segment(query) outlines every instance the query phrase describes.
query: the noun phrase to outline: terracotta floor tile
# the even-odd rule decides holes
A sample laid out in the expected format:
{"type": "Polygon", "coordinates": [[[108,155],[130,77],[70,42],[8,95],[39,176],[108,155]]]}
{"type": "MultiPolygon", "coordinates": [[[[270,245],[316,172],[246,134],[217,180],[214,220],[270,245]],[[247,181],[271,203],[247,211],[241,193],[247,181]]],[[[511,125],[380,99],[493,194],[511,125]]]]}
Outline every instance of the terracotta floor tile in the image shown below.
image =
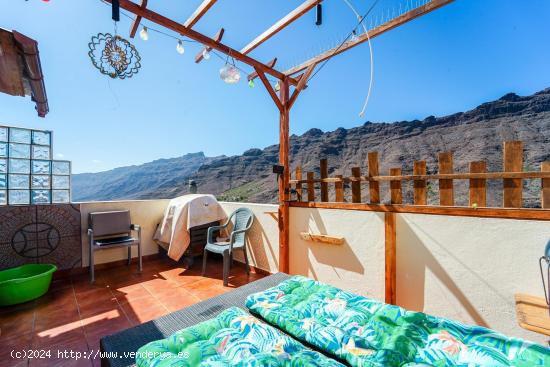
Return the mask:
{"type": "Polygon", "coordinates": [[[172,280],[168,279],[165,279],[157,278],[155,279],[146,281],[140,284],[143,286],[143,287],[153,294],[159,290],[172,289],[179,287],[180,284],[172,280]]]}
{"type": "Polygon", "coordinates": [[[202,300],[205,300],[219,295],[227,292],[231,290],[231,288],[229,288],[221,286],[215,286],[210,288],[194,291],[193,294],[202,300]]]}
{"type": "Polygon", "coordinates": [[[77,308],[76,304],[71,308],[66,307],[52,311],[37,311],[35,316],[34,331],[42,331],[62,326],[71,323],[76,322],[80,320],[80,315],[77,308]]]}
{"type": "Polygon", "coordinates": [[[119,302],[120,303],[124,303],[133,300],[145,297],[151,296],[151,293],[144,287],[139,283],[133,284],[124,286],[116,287],[110,287],[111,291],[119,302]]]}
{"type": "Polygon", "coordinates": [[[138,299],[134,302],[128,303],[123,304],[122,307],[130,322],[134,325],[140,324],[154,319],[169,313],[166,307],[161,304],[159,300],[151,296],[152,297],[138,299]]]}
{"type": "Polygon", "coordinates": [[[81,317],[86,317],[94,315],[100,314],[107,311],[117,309],[118,305],[118,302],[109,289],[103,288],[81,294],[76,295],[79,310],[81,317]]]}
{"type": "Polygon", "coordinates": [[[86,338],[89,346],[95,345],[99,346],[99,340],[103,337],[130,328],[132,325],[121,308],[110,311],[81,320],[86,334],[86,338]]]}
{"type": "Polygon", "coordinates": [[[39,367],[44,366],[77,367],[85,366],[90,367],[92,366],[92,361],[87,358],[88,352],[87,343],[83,340],[79,340],[81,341],[68,344],[47,346],[42,349],[49,353],[49,357],[43,358],[35,358],[29,359],[29,366],[35,366],[39,367]]]}
{"type": "Polygon", "coordinates": [[[21,334],[14,337],[0,339],[0,366],[14,366],[27,361],[23,358],[17,359],[15,354],[12,358],[12,351],[20,352],[26,349],[30,349],[32,345],[32,333],[27,333],[25,334],[21,334]]]}
{"type": "Polygon", "coordinates": [[[35,311],[31,308],[27,309],[23,309],[17,310],[12,313],[4,313],[0,314],[0,346],[3,339],[5,339],[23,334],[32,332],[34,321],[34,317],[35,311]]]}
{"type": "Polygon", "coordinates": [[[160,302],[163,305],[171,312],[178,310],[196,303],[200,301],[200,299],[192,293],[181,288],[178,288],[169,293],[155,296],[160,302]]]}
{"type": "Polygon", "coordinates": [[[42,331],[37,331],[33,333],[32,347],[36,349],[45,348],[53,346],[64,346],[68,348],[74,345],[80,345],[85,339],[84,329],[81,325],[80,320],[72,323],[68,323],[54,328],[42,331]]]}

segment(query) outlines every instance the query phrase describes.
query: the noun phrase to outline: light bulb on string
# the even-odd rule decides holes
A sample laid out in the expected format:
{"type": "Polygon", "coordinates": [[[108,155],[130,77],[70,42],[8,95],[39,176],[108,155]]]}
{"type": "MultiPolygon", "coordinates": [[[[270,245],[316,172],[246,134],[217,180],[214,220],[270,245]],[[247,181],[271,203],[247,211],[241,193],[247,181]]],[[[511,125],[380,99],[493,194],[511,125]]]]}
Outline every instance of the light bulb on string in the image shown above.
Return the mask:
{"type": "Polygon", "coordinates": [[[176,51],[180,54],[184,54],[185,50],[182,40],[178,40],[177,46],[176,47],[176,51]]]}
{"type": "Polygon", "coordinates": [[[358,38],[356,30],[353,30],[351,35],[350,40],[353,42],[357,40],[358,38]]]}
{"type": "Polygon", "coordinates": [[[280,81],[277,81],[274,87],[275,91],[279,92],[281,88],[280,83],[280,81]]]}
{"type": "Polygon", "coordinates": [[[209,60],[211,55],[210,54],[210,53],[207,48],[204,48],[203,53],[202,51],[202,55],[203,59],[208,60],[209,60]]]}
{"type": "Polygon", "coordinates": [[[140,37],[143,41],[147,41],[149,39],[147,27],[143,27],[141,31],[140,32],[140,37]]]}
{"type": "Polygon", "coordinates": [[[254,79],[250,79],[248,82],[248,85],[250,88],[254,88],[255,86],[255,84],[254,79]]]}

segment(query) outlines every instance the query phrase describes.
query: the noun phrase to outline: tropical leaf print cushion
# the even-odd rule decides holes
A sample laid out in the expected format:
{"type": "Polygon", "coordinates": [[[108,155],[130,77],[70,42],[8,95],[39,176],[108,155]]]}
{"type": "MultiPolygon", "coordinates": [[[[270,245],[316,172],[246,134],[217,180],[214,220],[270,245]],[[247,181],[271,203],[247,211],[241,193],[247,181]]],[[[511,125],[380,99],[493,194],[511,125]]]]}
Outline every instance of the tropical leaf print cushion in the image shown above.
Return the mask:
{"type": "Polygon", "coordinates": [[[483,366],[494,367],[513,366],[517,367],[538,366],[550,366],[550,349],[518,339],[508,337],[483,327],[467,326],[445,319],[407,310],[370,299],[300,276],[295,276],[270,289],[249,296],[245,304],[251,311],[289,334],[347,362],[353,366],[436,366],[463,366],[468,367],[483,366]]]}
{"type": "Polygon", "coordinates": [[[139,367],[223,367],[227,366],[250,367],[262,366],[269,367],[287,366],[292,367],[322,367],[343,366],[342,364],[304,346],[275,328],[250,315],[241,309],[234,307],[224,311],[214,318],[179,331],[167,338],[149,343],[139,349],[136,355],[136,362],[139,367]]]}

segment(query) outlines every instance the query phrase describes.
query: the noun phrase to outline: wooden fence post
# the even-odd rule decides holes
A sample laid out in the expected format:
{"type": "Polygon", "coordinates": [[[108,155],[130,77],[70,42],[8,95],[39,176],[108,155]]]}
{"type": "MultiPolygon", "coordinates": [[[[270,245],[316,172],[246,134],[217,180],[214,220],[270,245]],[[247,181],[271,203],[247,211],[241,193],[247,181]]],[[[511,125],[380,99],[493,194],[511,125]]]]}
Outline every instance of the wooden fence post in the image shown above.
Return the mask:
{"type": "MultiPolygon", "coordinates": [[[[523,147],[521,141],[510,141],[504,143],[503,160],[503,172],[519,172],[523,171],[523,147]]],[[[519,179],[503,179],[503,206],[506,207],[521,208],[522,202],[523,181],[520,177],[519,179]]]]}
{"type": "Polygon", "coordinates": [[[314,181],[314,172],[307,172],[307,188],[308,198],[308,202],[314,202],[315,200],[315,189],[313,179],[314,181]]]}
{"type": "MultiPolygon", "coordinates": [[[[469,205],[479,207],[486,207],[486,179],[469,179],[469,205]]],[[[482,161],[476,161],[474,162],[470,162],[470,173],[486,173],[486,162],[482,161]]]]}
{"type": "MultiPolygon", "coordinates": [[[[320,162],[320,179],[324,179],[328,177],[328,163],[327,159],[321,159],[320,162]]],[[[328,196],[328,183],[322,181],[320,185],[321,189],[321,202],[327,202],[329,201],[328,196]]]]}
{"type": "Polygon", "coordinates": [[[385,216],[385,303],[390,304],[396,304],[396,214],[387,212],[386,211],[385,216]]]}
{"type": "MultiPolygon", "coordinates": [[[[427,205],[426,184],[426,180],[414,180],[413,184],[414,192],[414,205],[427,205]]],[[[413,175],[426,175],[426,161],[415,161],[413,167],[413,175]]]]}
{"type": "MultiPolygon", "coordinates": [[[[550,209],[550,178],[544,178],[546,179],[542,179],[541,192],[541,204],[542,208],[546,209],[550,209]]],[[[546,161],[541,163],[541,171],[546,172],[550,172],[550,161],[546,161]]]]}
{"type": "MultiPolygon", "coordinates": [[[[338,202],[344,202],[344,182],[342,181],[338,181],[336,182],[335,183],[335,201],[338,202]]],[[[341,179],[343,178],[343,175],[337,175],[334,177],[341,179]]]]}
{"type": "MultiPolygon", "coordinates": [[[[370,177],[379,176],[379,167],[378,152],[368,152],[368,176],[370,177]]],[[[374,203],[376,204],[380,203],[380,199],[379,182],[377,181],[369,181],[369,193],[370,197],[369,198],[370,203],[374,203]]]]}
{"type": "Polygon", "coordinates": [[[352,170],[352,175],[356,180],[352,181],[351,185],[352,191],[352,202],[355,203],[360,203],[361,201],[361,184],[360,179],[359,181],[361,175],[360,171],[360,167],[352,167],[351,172],[352,170]]]}
{"type": "MultiPolygon", "coordinates": [[[[297,182],[296,185],[296,197],[298,202],[301,202],[302,200],[302,184],[301,182],[297,182]]],[[[297,166],[295,170],[296,179],[297,181],[301,181],[302,179],[302,171],[301,166],[297,166]]]]}
{"type": "MultiPolygon", "coordinates": [[[[391,180],[390,183],[391,200],[391,204],[402,204],[402,189],[401,180],[391,180]]],[[[401,168],[391,168],[389,171],[389,175],[392,176],[401,176],[401,168]]]]}
{"type": "MultiPolygon", "coordinates": [[[[439,188],[440,206],[454,206],[454,194],[453,179],[439,179],[439,188]]],[[[452,152],[444,152],[439,154],[438,158],[439,168],[439,174],[453,174],[453,157],[452,152]]]]}

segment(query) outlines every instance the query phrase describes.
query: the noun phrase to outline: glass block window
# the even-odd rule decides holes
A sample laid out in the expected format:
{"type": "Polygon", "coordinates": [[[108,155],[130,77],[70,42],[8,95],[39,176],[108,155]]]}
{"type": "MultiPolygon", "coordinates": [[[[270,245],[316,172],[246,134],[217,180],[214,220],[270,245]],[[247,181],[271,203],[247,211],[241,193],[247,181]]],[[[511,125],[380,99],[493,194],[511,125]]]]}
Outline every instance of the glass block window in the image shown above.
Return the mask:
{"type": "Polygon", "coordinates": [[[9,162],[8,172],[12,173],[16,173],[29,174],[30,172],[30,162],[29,160],[21,159],[15,159],[11,158],[10,157],[9,162]]]}
{"type": "Polygon", "coordinates": [[[52,177],[52,188],[55,189],[69,189],[70,187],[70,181],[69,176],[63,176],[55,175],[53,176],[52,177]]]}
{"type": "Polygon", "coordinates": [[[32,177],[31,188],[36,189],[50,189],[51,187],[50,183],[51,179],[51,175],[33,175],[32,177]]]}
{"type": "Polygon", "coordinates": [[[36,131],[36,130],[32,132],[32,144],[50,146],[51,137],[51,133],[47,131],[36,131]]]}
{"type": "Polygon", "coordinates": [[[70,203],[71,162],[53,160],[52,135],[51,131],[36,130],[4,126],[0,126],[0,205],[17,205],[63,203],[70,203]]]}
{"type": "Polygon", "coordinates": [[[30,184],[29,183],[29,175],[15,174],[9,174],[9,176],[8,185],[10,189],[29,189],[30,184]]]}
{"type": "Polygon", "coordinates": [[[10,142],[19,143],[30,144],[31,142],[31,130],[18,128],[9,128],[9,140],[10,142]]]}
{"type": "Polygon", "coordinates": [[[32,204],[46,204],[51,203],[51,194],[50,190],[32,190],[32,204]]]}
{"type": "Polygon", "coordinates": [[[69,175],[70,173],[70,162],[66,161],[53,161],[52,173],[58,175],[69,175]]]}
{"type": "Polygon", "coordinates": [[[8,128],[6,127],[0,127],[0,141],[7,142],[8,140],[8,128]]]}
{"type": "Polygon", "coordinates": [[[52,190],[52,203],[66,203],[70,201],[70,197],[69,190],[52,190]]]}
{"type": "Polygon", "coordinates": [[[44,159],[49,160],[51,157],[50,153],[50,149],[49,147],[33,145],[32,150],[32,158],[35,159],[44,159]]]}
{"type": "Polygon", "coordinates": [[[9,145],[9,157],[14,158],[30,159],[30,150],[31,146],[27,144],[11,143],[9,145]]]}
{"type": "Polygon", "coordinates": [[[32,167],[31,172],[34,174],[51,174],[51,161],[41,160],[33,160],[32,163],[32,167]]]}
{"type": "Polygon", "coordinates": [[[8,199],[9,204],[12,205],[16,205],[29,204],[30,202],[30,191],[28,190],[8,190],[9,194],[8,199]]]}

